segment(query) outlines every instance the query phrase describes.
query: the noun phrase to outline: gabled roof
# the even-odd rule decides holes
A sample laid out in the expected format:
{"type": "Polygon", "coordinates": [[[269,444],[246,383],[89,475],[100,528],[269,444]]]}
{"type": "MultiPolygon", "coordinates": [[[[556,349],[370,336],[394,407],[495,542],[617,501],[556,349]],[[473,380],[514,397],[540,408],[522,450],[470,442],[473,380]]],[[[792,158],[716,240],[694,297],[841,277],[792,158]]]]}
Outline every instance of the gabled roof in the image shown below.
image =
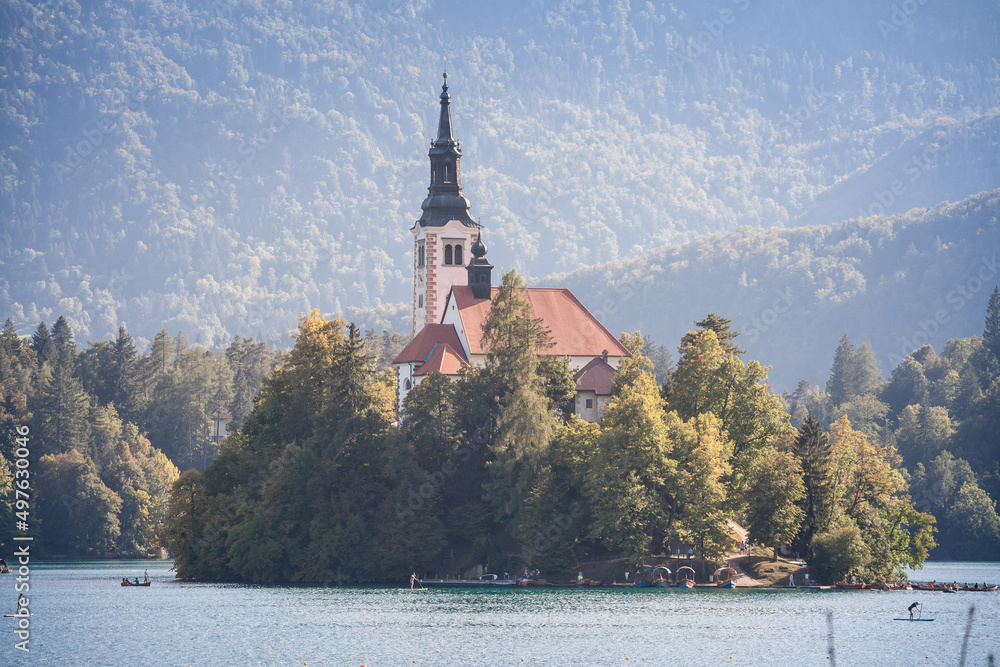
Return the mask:
{"type": "Polygon", "coordinates": [[[428,324],[423,327],[412,340],[397,356],[392,362],[393,364],[408,363],[423,363],[428,360],[436,345],[440,343],[450,346],[454,350],[463,350],[462,346],[457,333],[451,324],[428,324]]]}
{"type": "Polygon", "coordinates": [[[434,372],[439,372],[445,375],[458,375],[464,365],[468,365],[460,348],[458,350],[445,343],[440,343],[435,347],[430,356],[414,373],[415,376],[429,375],[434,372]]]}
{"type": "Polygon", "coordinates": [[[612,391],[614,369],[600,358],[595,358],[573,376],[577,384],[577,391],[592,391],[599,395],[610,395],[612,391]]]}
{"type": "MultiPolygon", "coordinates": [[[[627,357],[631,354],[577,299],[568,288],[530,288],[525,288],[525,295],[532,307],[534,316],[539,317],[550,330],[553,347],[546,350],[544,354],[560,356],[589,356],[600,357],[605,350],[612,356],[627,357]]],[[[476,300],[469,286],[453,286],[452,291],[466,332],[471,355],[486,354],[481,344],[482,326],[486,319],[492,300],[476,300]]],[[[491,291],[491,299],[496,297],[500,288],[494,287],[491,291]]]]}

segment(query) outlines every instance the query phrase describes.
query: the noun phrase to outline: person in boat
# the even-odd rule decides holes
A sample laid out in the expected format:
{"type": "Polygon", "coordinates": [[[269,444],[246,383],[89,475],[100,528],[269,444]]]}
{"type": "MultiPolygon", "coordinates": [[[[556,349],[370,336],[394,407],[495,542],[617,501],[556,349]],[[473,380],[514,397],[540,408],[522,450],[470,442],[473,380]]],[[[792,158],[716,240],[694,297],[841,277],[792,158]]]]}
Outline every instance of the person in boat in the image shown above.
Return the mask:
{"type": "Polygon", "coordinates": [[[148,574],[148,569],[145,569],[144,572],[144,583],[149,581],[148,574]]]}
{"type": "Polygon", "coordinates": [[[135,585],[138,585],[139,583],[139,581],[137,577],[135,577],[134,581],[135,585]]]}
{"type": "Polygon", "coordinates": [[[847,576],[847,583],[849,584],[853,584],[853,572],[849,572],[847,576]]]}
{"type": "Polygon", "coordinates": [[[414,571],[412,574],[411,572],[410,583],[410,589],[413,590],[414,586],[415,583],[419,583],[419,580],[416,575],[414,571]]]}
{"type": "Polygon", "coordinates": [[[909,616],[912,621],[913,618],[914,610],[919,608],[919,604],[918,602],[914,602],[908,607],[909,615],[909,616]]]}

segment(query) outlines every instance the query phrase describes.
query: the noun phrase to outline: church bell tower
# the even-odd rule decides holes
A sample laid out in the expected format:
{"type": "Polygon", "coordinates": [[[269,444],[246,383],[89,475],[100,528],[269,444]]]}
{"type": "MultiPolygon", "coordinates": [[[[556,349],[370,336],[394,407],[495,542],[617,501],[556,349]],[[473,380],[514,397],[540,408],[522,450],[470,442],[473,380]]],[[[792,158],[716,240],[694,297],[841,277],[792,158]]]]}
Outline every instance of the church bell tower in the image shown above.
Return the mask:
{"type": "Polygon", "coordinates": [[[480,227],[469,214],[470,204],[462,192],[460,162],[462,154],[459,143],[454,139],[450,111],[450,98],[447,76],[445,72],[441,95],[437,137],[430,145],[430,182],[427,196],[421,205],[422,214],[411,229],[414,236],[414,268],[413,335],[417,333],[427,324],[439,323],[448,294],[453,286],[467,284],[466,262],[470,259],[472,245],[478,237],[480,227]]]}

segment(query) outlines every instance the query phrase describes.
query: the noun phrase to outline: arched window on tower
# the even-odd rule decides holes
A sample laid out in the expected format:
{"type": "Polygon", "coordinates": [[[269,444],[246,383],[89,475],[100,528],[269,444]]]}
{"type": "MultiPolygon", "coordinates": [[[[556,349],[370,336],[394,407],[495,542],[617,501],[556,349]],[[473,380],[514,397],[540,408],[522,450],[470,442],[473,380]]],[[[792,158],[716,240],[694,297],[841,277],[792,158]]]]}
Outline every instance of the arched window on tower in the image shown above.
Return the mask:
{"type": "Polygon", "coordinates": [[[425,244],[422,240],[418,242],[417,251],[417,265],[419,269],[425,266],[425,244]]]}
{"type": "Polygon", "coordinates": [[[453,174],[452,170],[450,165],[446,163],[444,166],[444,179],[443,179],[445,183],[451,183],[453,174]]]}
{"type": "Polygon", "coordinates": [[[418,294],[418,308],[423,308],[424,303],[423,296],[421,293],[419,296],[418,294]]]}
{"type": "Polygon", "coordinates": [[[408,391],[412,388],[412,384],[410,379],[408,378],[404,380],[404,389],[408,391]]]}
{"type": "Polygon", "coordinates": [[[454,264],[459,265],[463,265],[463,249],[462,245],[456,245],[454,248],[454,264]]]}
{"type": "Polygon", "coordinates": [[[451,265],[453,256],[452,253],[452,245],[446,245],[444,255],[444,265],[451,265]]]}

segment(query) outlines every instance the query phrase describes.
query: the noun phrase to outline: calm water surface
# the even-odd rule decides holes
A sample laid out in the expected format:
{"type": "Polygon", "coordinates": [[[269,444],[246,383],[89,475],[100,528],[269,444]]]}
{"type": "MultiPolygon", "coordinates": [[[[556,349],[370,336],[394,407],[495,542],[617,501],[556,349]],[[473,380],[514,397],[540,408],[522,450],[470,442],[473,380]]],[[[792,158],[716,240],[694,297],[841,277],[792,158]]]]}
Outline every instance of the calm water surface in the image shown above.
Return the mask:
{"type": "MultiPolygon", "coordinates": [[[[174,581],[169,562],[121,561],[44,563],[31,568],[31,654],[14,650],[14,619],[4,619],[0,665],[369,665],[831,665],[827,651],[832,642],[836,665],[958,665],[971,604],[975,605],[966,665],[986,665],[990,654],[1000,657],[1000,593],[942,593],[922,592],[623,589],[482,590],[440,589],[414,593],[405,588],[346,588],[199,584],[174,581]],[[921,602],[932,623],[893,622],[913,600],[921,602]],[[147,567],[154,584],[148,588],[121,588],[118,583],[125,572],[141,577],[147,567]]],[[[916,580],[1000,582],[1000,565],[993,563],[932,563],[911,577],[916,580]]],[[[0,602],[10,614],[17,600],[10,575],[0,579],[0,602]]]]}

